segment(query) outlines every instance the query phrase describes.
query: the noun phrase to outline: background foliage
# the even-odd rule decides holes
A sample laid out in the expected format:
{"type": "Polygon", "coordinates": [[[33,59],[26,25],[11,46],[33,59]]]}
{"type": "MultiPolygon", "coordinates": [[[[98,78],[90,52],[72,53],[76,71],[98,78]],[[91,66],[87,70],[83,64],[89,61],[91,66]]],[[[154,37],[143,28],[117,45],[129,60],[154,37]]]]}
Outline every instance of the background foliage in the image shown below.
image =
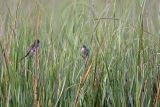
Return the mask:
{"type": "Polygon", "coordinates": [[[160,57],[159,53],[160,39],[159,31],[160,25],[160,2],[157,0],[60,0],[0,0],[0,84],[0,106],[21,107],[39,106],[46,107],[68,107],[72,106],[95,107],[137,107],[141,106],[145,107],[150,106],[160,106],[159,98],[160,84],[159,72],[160,68],[160,57]],[[33,57],[20,61],[21,57],[25,55],[30,46],[36,38],[40,38],[41,46],[39,52],[33,57]],[[84,43],[90,50],[89,58],[86,66],[80,54],[80,48],[84,43]]]}

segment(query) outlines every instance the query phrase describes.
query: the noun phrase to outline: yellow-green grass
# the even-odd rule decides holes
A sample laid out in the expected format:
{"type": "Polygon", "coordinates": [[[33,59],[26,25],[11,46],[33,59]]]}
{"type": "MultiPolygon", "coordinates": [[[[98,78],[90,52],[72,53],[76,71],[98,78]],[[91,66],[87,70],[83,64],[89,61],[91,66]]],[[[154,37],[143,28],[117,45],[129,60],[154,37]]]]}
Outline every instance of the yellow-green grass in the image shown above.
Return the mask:
{"type": "Polygon", "coordinates": [[[0,0],[0,106],[19,107],[41,106],[44,107],[70,107],[75,106],[82,107],[119,107],[160,106],[159,96],[160,86],[160,64],[160,55],[160,41],[159,30],[160,26],[159,22],[159,1],[155,0],[151,1],[147,0],[60,0],[8,0],[0,0]],[[33,57],[19,61],[26,53],[32,43],[37,38],[39,39],[41,44],[40,49],[33,57]],[[83,59],[80,55],[80,48],[84,43],[90,50],[88,61],[86,65],[83,59]]]}

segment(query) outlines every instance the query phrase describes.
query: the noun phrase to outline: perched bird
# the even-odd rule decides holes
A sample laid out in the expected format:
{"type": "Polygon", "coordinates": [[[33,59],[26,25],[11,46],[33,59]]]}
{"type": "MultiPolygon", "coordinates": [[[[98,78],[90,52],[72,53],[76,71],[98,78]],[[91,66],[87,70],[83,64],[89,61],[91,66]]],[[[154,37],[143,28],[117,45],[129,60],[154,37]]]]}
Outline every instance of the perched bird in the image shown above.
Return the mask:
{"type": "Polygon", "coordinates": [[[22,61],[25,57],[29,56],[33,56],[39,48],[40,47],[40,43],[39,39],[38,39],[33,42],[35,43],[33,43],[25,56],[21,58],[22,61]]]}
{"type": "Polygon", "coordinates": [[[81,57],[82,55],[83,59],[86,59],[88,56],[89,54],[89,50],[84,44],[81,49],[81,57]]]}

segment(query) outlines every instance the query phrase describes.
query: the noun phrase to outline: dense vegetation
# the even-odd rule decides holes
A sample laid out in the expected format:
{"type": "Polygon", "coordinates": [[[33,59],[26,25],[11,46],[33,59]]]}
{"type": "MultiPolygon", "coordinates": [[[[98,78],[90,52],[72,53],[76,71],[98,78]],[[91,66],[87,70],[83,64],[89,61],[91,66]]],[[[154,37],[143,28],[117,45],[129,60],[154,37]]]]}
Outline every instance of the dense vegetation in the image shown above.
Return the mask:
{"type": "Polygon", "coordinates": [[[160,34],[160,12],[159,8],[160,4],[159,0],[32,0],[0,0],[0,107],[29,107],[33,106],[50,107],[102,107],[141,107],[160,106],[160,63],[160,34]],[[21,61],[20,60],[26,53],[35,39],[40,39],[40,50],[32,57],[28,57],[21,61]],[[90,50],[87,62],[86,63],[80,54],[80,49],[84,43],[90,50]]]}

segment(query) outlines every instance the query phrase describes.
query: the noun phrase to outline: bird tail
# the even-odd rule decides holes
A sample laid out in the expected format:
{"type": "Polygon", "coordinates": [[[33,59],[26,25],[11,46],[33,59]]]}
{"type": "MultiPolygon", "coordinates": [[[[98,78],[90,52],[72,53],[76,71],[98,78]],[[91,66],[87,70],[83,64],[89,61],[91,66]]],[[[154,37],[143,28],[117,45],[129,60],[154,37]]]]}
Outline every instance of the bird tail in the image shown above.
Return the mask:
{"type": "Polygon", "coordinates": [[[29,54],[29,51],[25,56],[20,59],[20,61],[21,61],[26,58],[29,54]]]}
{"type": "Polygon", "coordinates": [[[20,61],[21,61],[27,56],[25,56],[21,58],[20,61]]]}

